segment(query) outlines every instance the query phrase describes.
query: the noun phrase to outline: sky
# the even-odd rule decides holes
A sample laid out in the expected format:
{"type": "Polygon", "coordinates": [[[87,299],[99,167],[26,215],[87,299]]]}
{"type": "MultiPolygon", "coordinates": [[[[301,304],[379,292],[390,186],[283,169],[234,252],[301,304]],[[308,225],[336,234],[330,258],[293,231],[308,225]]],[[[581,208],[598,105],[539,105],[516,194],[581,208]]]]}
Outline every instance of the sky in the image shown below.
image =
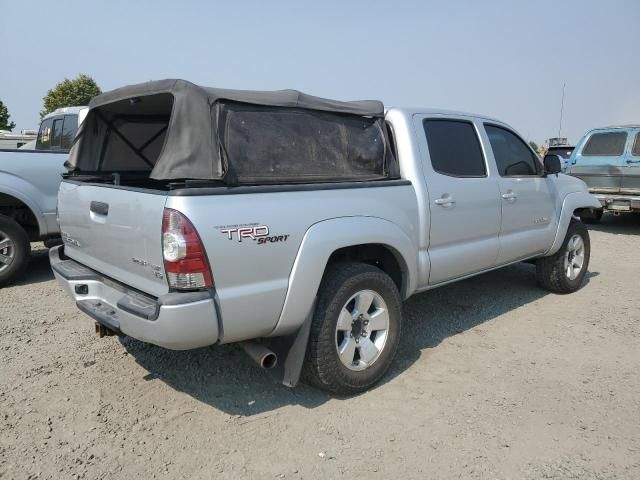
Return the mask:
{"type": "Polygon", "coordinates": [[[575,143],[589,128],[622,123],[640,123],[640,0],[543,0],[479,1],[327,0],[312,2],[286,0],[172,1],[82,1],[0,0],[0,95],[18,129],[37,127],[46,92],[61,80],[85,73],[93,77],[104,91],[134,83],[165,78],[181,78],[207,86],[246,89],[297,89],[311,94],[343,100],[381,99],[386,105],[439,108],[484,114],[502,120],[516,128],[525,138],[539,143],[558,135],[562,89],[566,82],[562,135],[575,143]]]}

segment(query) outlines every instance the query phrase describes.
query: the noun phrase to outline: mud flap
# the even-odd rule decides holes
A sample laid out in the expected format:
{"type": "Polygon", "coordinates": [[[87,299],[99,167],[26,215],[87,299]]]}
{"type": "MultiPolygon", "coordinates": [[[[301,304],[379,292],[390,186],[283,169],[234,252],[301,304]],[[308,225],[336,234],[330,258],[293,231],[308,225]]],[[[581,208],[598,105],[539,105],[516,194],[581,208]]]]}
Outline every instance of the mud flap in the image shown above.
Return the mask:
{"type": "Polygon", "coordinates": [[[271,348],[278,356],[278,365],[270,371],[284,385],[290,387],[295,387],[299,381],[302,368],[305,358],[311,323],[315,309],[315,301],[302,326],[293,334],[288,336],[273,338],[269,343],[271,348]]]}

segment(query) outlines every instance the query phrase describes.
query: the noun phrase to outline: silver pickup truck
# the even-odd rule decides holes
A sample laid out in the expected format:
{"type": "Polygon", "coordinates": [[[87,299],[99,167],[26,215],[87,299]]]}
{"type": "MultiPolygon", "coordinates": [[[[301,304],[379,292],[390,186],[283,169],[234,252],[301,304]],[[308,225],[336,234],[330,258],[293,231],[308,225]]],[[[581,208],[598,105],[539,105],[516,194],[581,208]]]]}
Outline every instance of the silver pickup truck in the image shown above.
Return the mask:
{"type": "Polygon", "coordinates": [[[47,243],[60,237],[56,217],[57,194],[62,174],[66,171],[64,165],[78,128],[88,110],[88,107],[66,107],[58,109],[44,117],[39,129],[33,150],[23,149],[0,149],[0,287],[12,283],[27,267],[31,249],[30,242],[43,240],[47,243]]]}
{"type": "Polygon", "coordinates": [[[281,364],[284,384],[295,385],[301,374],[306,381],[338,395],[366,390],[381,378],[393,360],[401,333],[402,301],[416,293],[523,260],[535,261],[539,284],[556,293],[570,293],[580,288],[587,271],[590,251],[589,234],[575,214],[599,205],[581,180],[560,174],[560,161],[544,163],[508,125],[496,120],[469,114],[417,109],[384,108],[380,101],[341,102],[309,96],[295,91],[259,92],[203,88],[181,80],[167,80],[125,87],[96,97],[70,156],[70,170],[59,189],[59,218],[64,244],[49,251],[53,272],[83,312],[95,320],[99,335],[118,333],[171,349],[188,349],[238,341],[264,367],[281,364]]]}

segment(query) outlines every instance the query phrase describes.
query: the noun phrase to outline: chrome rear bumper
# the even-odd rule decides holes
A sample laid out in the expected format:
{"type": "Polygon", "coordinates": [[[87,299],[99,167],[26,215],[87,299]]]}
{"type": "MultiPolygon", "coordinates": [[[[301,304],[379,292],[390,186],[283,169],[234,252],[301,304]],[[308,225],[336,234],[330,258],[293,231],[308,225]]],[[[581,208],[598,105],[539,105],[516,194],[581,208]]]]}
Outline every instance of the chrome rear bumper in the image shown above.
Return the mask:
{"type": "Polygon", "coordinates": [[[117,333],[122,333],[142,341],[175,350],[184,350],[212,345],[218,341],[219,333],[217,314],[212,294],[208,291],[179,293],[168,293],[156,298],[132,289],[101,274],[69,258],[64,258],[64,246],[51,248],[49,253],[52,269],[57,280],[75,301],[78,308],[102,325],[117,333]]]}
{"type": "Polygon", "coordinates": [[[613,194],[596,193],[592,194],[597,198],[604,210],[625,212],[623,211],[629,211],[640,210],[640,196],[625,195],[619,194],[613,194]]]}

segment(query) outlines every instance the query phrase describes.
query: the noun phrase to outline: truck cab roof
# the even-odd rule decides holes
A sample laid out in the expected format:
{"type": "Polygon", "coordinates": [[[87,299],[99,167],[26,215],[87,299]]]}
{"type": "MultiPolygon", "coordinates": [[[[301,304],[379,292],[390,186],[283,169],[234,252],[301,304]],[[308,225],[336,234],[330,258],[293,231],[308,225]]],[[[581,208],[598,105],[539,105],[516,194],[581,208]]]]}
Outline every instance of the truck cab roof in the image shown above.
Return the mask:
{"type": "Polygon", "coordinates": [[[67,114],[79,114],[84,110],[88,110],[88,106],[71,106],[69,107],[65,107],[59,108],[43,117],[43,120],[56,116],[67,114]]]}
{"type": "Polygon", "coordinates": [[[611,125],[609,126],[596,128],[591,131],[609,129],[623,129],[640,128],[640,124],[622,124],[618,125],[611,125]]]}
{"type": "Polygon", "coordinates": [[[385,113],[398,112],[402,114],[410,116],[417,115],[441,115],[445,116],[468,117],[494,122],[500,124],[504,123],[494,118],[484,115],[468,112],[459,111],[427,107],[389,107],[385,109],[385,113]]]}

